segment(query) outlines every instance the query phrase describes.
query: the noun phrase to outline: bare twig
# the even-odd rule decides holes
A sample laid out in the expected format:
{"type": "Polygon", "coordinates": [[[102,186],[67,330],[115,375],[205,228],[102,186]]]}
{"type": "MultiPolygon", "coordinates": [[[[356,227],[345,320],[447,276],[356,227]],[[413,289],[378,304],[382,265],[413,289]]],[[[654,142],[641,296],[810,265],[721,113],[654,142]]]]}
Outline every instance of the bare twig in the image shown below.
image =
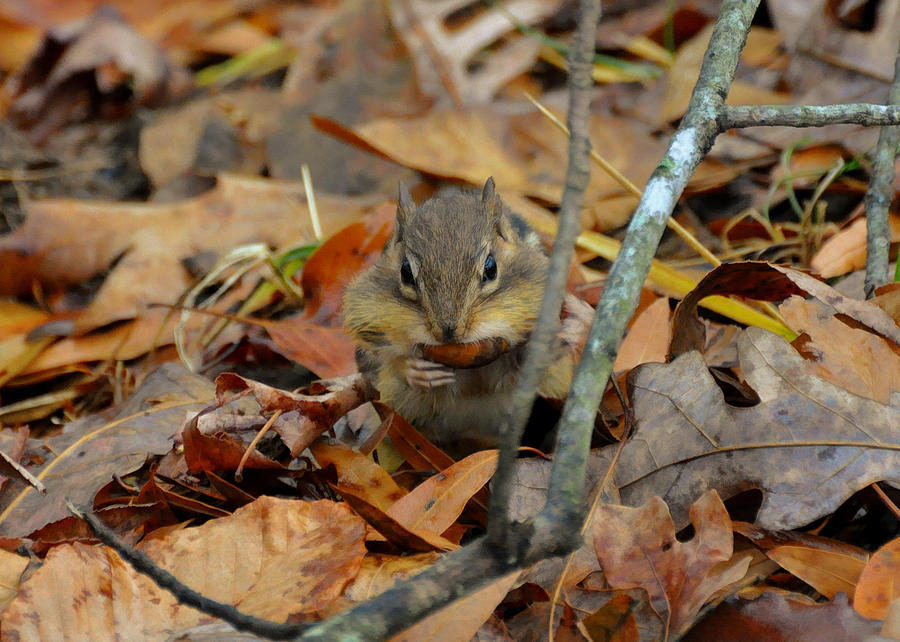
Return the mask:
{"type": "Polygon", "coordinates": [[[583,513],[587,461],[594,418],[628,320],[636,307],[638,297],[668,218],[694,170],[711,147],[720,130],[717,118],[721,113],[758,0],[726,0],[715,26],[688,109],[662,160],[647,183],[642,199],[629,224],[625,240],[599,301],[577,373],[564,408],[555,450],[555,456],[546,505],[535,521],[535,537],[531,545],[543,550],[550,546],[543,538],[568,536],[576,541],[583,513]]]}
{"type": "Polygon", "coordinates": [[[720,131],[737,128],[764,126],[816,127],[837,124],[853,124],[865,126],[883,126],[900,124],[900,105],[848,104],[819,106],[791,105],[759,105],[723,106],[718,119],[720,131]]]}
{"type": "Polygon", "coordinates": [[[243,613],[233,606],[213,600],[191,589],[182,583],[173,575],[160,567],[145,553],[126,544],[93,513],[80,511],[70,500],[66,499],[66,504],[72,514],[86,522],[100,541],[114,550],[137,571],[149,577],[161,588],[168,591],[180,602],[226,621],[238,630],[250,632],[267,638],[280,640],[296,638],[307,628],[308,624],[278,624],[243,613]]]}
{"type": "MultiPolygon", "coordinates": [[[[885,126],[881,129],[873,161],[871,177],[865,198],[867,237],[866,273],[864,289],[867,298],[874,296],[875,289],[889,281],[889,253],[891,238],[888,213],[893,194],[891,186],[894,178],[895,157],[900,136],[900,126],[885,126]]],[[[887,104],[900,107],[900,51],[898,51],[893,81],[887,97],[887,104]]]]}
{"type": "Polygon", "coordinates": [[[580,231],[580,214],[585,192],[590,178],[588,119],[593,82],[591,73],[597,22],[600,16],[600,0],[583,0],[580,4],[580,18],[570,53],[568,126],[570,133],[566,179],[559,214],[559,222],[553,248],[540,312],[526,351],[521,377],[514,395],[511,413],[500,427],[500,453],[497,470],[492,481],[487,540],[498,552],[514,561],[525,542],[512,542],[508,508],[513,486],[516,459],[523,432],[542,378],[550,363],[551,353],[559,328],[559,316],[565,293],[570,264],[574,255],[574,243],[580,231]]]}

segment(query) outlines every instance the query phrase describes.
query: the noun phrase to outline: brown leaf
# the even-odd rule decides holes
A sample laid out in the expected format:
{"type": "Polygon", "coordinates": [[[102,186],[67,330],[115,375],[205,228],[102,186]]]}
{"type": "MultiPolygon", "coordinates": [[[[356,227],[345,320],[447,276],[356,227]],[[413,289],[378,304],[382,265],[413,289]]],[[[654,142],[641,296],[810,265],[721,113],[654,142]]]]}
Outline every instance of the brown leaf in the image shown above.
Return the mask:
{"type": "MultiPolygon", "coordinates": [[[[241,441],[219,430],[209,433],[199,430],[198,421],[202,414],[191,419],[184,428],[181,434],[188,471],[195,474],[208,471],[232,471],[238,468],[244,456],[246,447],[241,441]]],[[[283,465],[264,456],[254,449],[243,466],[252,469],[264,469],[269,468],[284,469],[283,465]]]]}
{"type": "Polygon", "coordinates": [[[430,442],[407,421],[393,410],[380,402],[373,402],[375,407],[382,419],[391,419],[388,428],[388,434],[393,444],[400,453],[415,470],[430,470],[439,471],[449,467],[455,462],[452,458],[430,442]]]}
{"type": "Polygon", "coordinates": [[[370,458],[339,443],[327,443],[321,439],[309,446],[320,466],[334,465],[337,469],[339,486],[343,489],[354,489],[371,504],[386,512],[399,500],[408,493],[399,487],[387,471],[370,458]]]}
{"type": "Polygon", "coordinates": [[[804,299],[794,296],[780,305],[779,310],[785,321],[792,329],[804,333],[793,342],[794,347],[807,359],[812,373],[857,395],[869,398],[884,404],[890,403],[891,393],[900,390],[900,355],[892,350],[891,343],[880,336],[846,324],[831,314],[832,308],[814,299],[804,299]]]}
{"type": "Polygon", "coordinates": [[[62,434],[47,439],[47,461],[35,475],[47,486],[48,494],[42,495],[30,489],[23,490],[0,514],[0,534],[20,534],[29,532],[69,514],[63,500],[68,495],[76,504],[89,505],[93,493],[115,473],[134,470],[143,463],[148,453],[164,453],[170,449],[173,435],[187,413],[195,414],[212,394],[212,387],[208,380],[193,374],[176,364],[166,364],[149,376],[125,403],[106,414],[90,416],[69,424],[62,434]]]}
{"type": "MultiPolygon", "coordinates": [[[[423,93],[443,104],[481,104],[490,102],[496,92],[514,77],[528,70],[536,59],[541,46],[538,40],[515,32],[516,25],[492,7],[472,7],[472,0],[453,0],[436,5],[422,0],[410,0],[390,5],[392,24],[411,53],[415,64],[417,80],[423,93]],[[464,24],[446,25],[453,14],[465,10],[468,15],[464,24]],[[482,63],[473,71],[470,64],[476,55],[482,63]]],[[[520,23],[532,25],[552,16],[559,4],[553,0],[513,0],[504,7],[520,23]]]]}
{"type": "MultiPolygon", "coordinates": [[[[350,129],[322,117],[314,117],[315,126],[356,146],[375,151],[401,164],[430,174],[463,180],[473,185],[482,185],[486,176],[493,176],[500,194],[515,193],[531,195],[553,204],[558,204],[562,192],[566,152],[566,139],[547,118],[537,112],[510,116],[489,108],[451,110],[435,110],[416,118],[385,118],[373,120],[350,129]]],[[[636,184],[643,184],[654,168],[654,161],[664,150],[648,128],[634,120],[593,115],[590,124],[592,144],[603,151],[604,158],[636,184]]],[[[626,221],[635,204],[633,197],[614,203],[624,192],[623,188],[604,172],[593,172],[585,202],[594,204],[589,214],[595,228],[601,230],[614,228],[626,221]]]]}
{"type": "MultiPolygon", "coordinates": [[[[836,509],[845,498],[874,481],[897,478],[900,460],[893,426],[900,425],[900,406],[887,406],[854,395],[810,374],[808,365],[782,338],[757,328],[748,328],[738,340],[740,367],[744,379],[761,400],[755,407],[733,407],[725,403],[701,356],[695,352],[685,354],[669,364],[645,364],[633,373],[632,400],[636,423],[635,436],[624,446],[613,477],[625,505],[636,505],[660,494],[668,504],[679,527],[699,486],[716,488],[724,498],[753,487],[763,490],[763,501],[756,521],[763,528],[794,529],[836,509]]],[[[614,446],[599,450],[596,455],[608,463],[614,446]]]]}
{"type": "MultiPolygon", "coordinates": [[[[345,506],[331,501],[304,502],[262,497],[228,517],[212,520],[201,526],[173,532],[141,546],[157,563],[193,589],[213,599],[233,605],[248,614],[275,621],[308,616],[326,607],[358,572],[364,555],[364,523],[345,506]]],[[[141,639],[167,637],[182,629],[212,618],[178,604],[171,594],[121,560],[111,549],[73,544],[54,548],[41,568],[30,577],[4,615],[4,633],[26,639],[62,639],[66,637],[89,639],[141,639]]]]}
{"type": "Polygon", "coordinates": [[[521,572],[516,571],[494,581],[439,610],[395,637],[391,638],[392,642],[414,642],[427,639],[431,642],[468,642],[486,621],[517,581],[521,572]]]}
{"type": "Polygon", "coordinates": [[[468,502],[489,480],[496,469],[498,453],[495,449],[472,454],[425,481],[408,494],[400,499],[387,511],[390,516],[411,529],[424,529],[438,534],[442,533],[453,524],[462,512],[468,502]]]}
{"type": "Polygon", "coordinates": [[[896,538],[884,545],[873,554],[859,576],[853,601],[853,606],[857,613],[868,618],[882,620],[887,617],[889,605],[900,597],[900,538],[896,538]]]}
{"type": "MultiPolygon", "coordinates": [[[[854,220],[846,227],[823,243],[811,260],[810,267],[814,270],[823,278],[828,279],[836,276],[840,276],[865,267],[866,255],[867,218],[859,217],[854,220]]],[[[900,239],[900,217],[892,213],[889,218],[891,234],[891,239],[894,243],[900,239]]]]}
{"type": "Polygon", "coordinates": [[[349,583],[340,597],[329,605],[321,615],[327,617],[366,601],[390,588],[399,581],[414,576],[429,567],[441,557],[435,551],[401,556],[368,553],[364,558],[359,572],[349,583]]]}
{"type": "Polygon", "coordinates": [[[379,508],[372,504],[361,494],[354,489],[337,486],[336,488],[347,503],[370,525],[390,542],[402,550],[409,550],[417,552],[445,551],[457,549],[457,545],[429,530],[408,528],[379,508]]]}
{"type": "Polygon", "coordinates": [[[845,596],[840,596],[825,604],[812,603],[802,595],[768,591],[755,600],[740,599],[725,601],[693,627],[684,637],[685,642],[709,642],[723,640],[744,641],[789,642],[825,640],[865,640],[878,633],[879,627],[856,614],[850,606],[845,596]]]}
{"type": "Polygon", "coordinates": [[[860,575],[870,556],[862,549],[842,542],[810,534],[787,531],[771,531],[743,522],[734,522],[734,530],[742,534],[765,552],[768,557],[830,599],[842,592],[852,599],[860,575]]]}
{"type": "Polygon", "coordinates": [[[780,301],[792,295],[810,294],[832,308],[834,314],[843,314],[884,337],[900,345],[900,328],[879,308],[866,301],[855,300],[842,295],[826,284],[808,275],[796,270],[763,262],[742,262],[724,264],[710,271],[682,301],[676,309],[673,321],[673,338],[669,353],[671,358],[693,349],[701,350],[705,343],[703,326],[697,316],[697,305],[701,299],[714,294],[729,294],[767,301],[780,301]]]}
{"type": "Polygon", "coordinates": [[[590,635],[592,642],[637,642],[641,639],[639,634],[635,615],[632,609],[632,598],[624,593],[617,593],[606,605],[589,616],[581,622],[590,635]]]}
{"type": "Polygon", "coordinates": [[[284,413],[275,422],[272,427],[280,436],[295,457],[347,412],[373,398],[374,392],[366,379],[360,374],[314,383],[309,394],[290,393],[231,373],[222,373],[216,380],[216,395],[220,406],[236,395],[250,393],[260,405],[262,414],[267,415],[279,410],[284,413]]]}
{"type": "Polygon", "coordinates": [[[642,363],[653,362],[665,362],[672,332],[669,322],[670,309],[668,299],[663,297],[658,299],[636,317],[620,347],[613,369],[617,373],[625,372],[642,363]]]}
{"type": "Polygon", "coordinates": [[[743,577],[748,563],[734,567],[723,576],[710,573],[715,565],[731,558],[733,543],[730,519],[717,493],[711,489],[691,506],[690,515],[695,531],[694,539],[683,543],[676,539],[674,526],[665,503],[657,496],[639,508],[608,505],[599,505],[594,516],[592,526],[594,545],[608,582],[615,588],[643,588],[649,593],[654,608],[666,624],[666,636],[680,636],[691,624],[697,613],[710,596],[722,586],[743,577]]]}
{"type": "MultiPolygon", "coordinates": [[[[665,96],[658,115],[659,124],[670,122],[683,116],[689,102],[692,90],[700,73],[700,69],[714,25],[710,24],[678,49],[675,60],[665,79],[665,96]]],[[[729,89],[726,102],[733,105],[750,104],[774,104],[790,102],[790,95],[769,90],[738,79],[733,82],[729,89]]]]}
{"type": "Polygon", "coordinates": [[[24,556],[0,549],[0,610],[5,609],[10,602],[14,599],[17,594],[20,579],[29,564],[29,558],[24,556]]]}
{"type": "Polygon", "coordinates": [[[350,374],[356,371],[355,345],[342,329],[340,315],[343,292],[352,278],[376,262],[392,232],[396,207],[392,202],[381,206],[363,218],[341,229],[325,241],[310,257],[304,267],[301,282],[305,298],[304,310],[300,316],[262,323],[282,355],[306,367],[320,377],[331,378],[350,374]]]}
{"type": "Polygon", "coordinates": [[[83,107],[118,109],[156,103],[187,88],[186,78],[175,73],[157,44],[141,36],[116,10],[109,7],[102,7],[86,20],[61,26],[50,30],[40,48],[26,67],[8,81],[7,92],[16,98],[9,109],[9,117],[21,127],[29,129],[32,140],[44,141],[83,107]],[[126,85],[131,89],[127,99],[116,97],[116,90],[126,85]]]}
{"type": "MultiPolygon", "coordinates": [[[[0,272],[0,294],[29,293],[34,279],[47,286],[64,286],[85,281],[102,273],[118,258],[117,262],[88,308],[76,319],[76,333],[83,333],[118,320],[135,318],[149,302],[175,304],[191,280],[181,261],[202,252],[220,253],[227,248],[259,241],[276,247],[312,241],[302,184],[223,174],[214,189],[196,198],[173,203],[151,204],[105,203],[67,199],[50,199],[26,202],[27,217],[23,226],[0,239],[0,263],[15,265],[19,256],[38,256],[31,269],[0,272]]],[[[317,194],[319,210],[328,214],[322,218],[324,233],[329,234],[360,213],[360,206],[354,200],[317,194]]]]}

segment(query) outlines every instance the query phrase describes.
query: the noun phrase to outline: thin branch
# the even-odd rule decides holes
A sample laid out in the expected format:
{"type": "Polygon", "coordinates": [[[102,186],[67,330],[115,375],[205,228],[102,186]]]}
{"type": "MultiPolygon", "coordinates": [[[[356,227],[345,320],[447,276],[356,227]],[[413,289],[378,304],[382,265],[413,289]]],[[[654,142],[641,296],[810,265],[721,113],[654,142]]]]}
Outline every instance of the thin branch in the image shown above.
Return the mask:
{"type": "Polygon", "coordinates": [[[245,631],[271,639],[279,640],[296,638],[308,628],[309,624],[278,624],[243,613],[233,606],[213,600],[186,586],[173,575],[160,567],[145,553],[126,544],[93,513],[81,511],[67,498],[66,503],[73,515],[85,521],[100,541],[114,550],[137,571],[152,579],[159,587],[171,593],[179,602],[224,620],[238,630],[245,631]]]}
{"type": "Polygon", "coordinates": [[[597,307],[578,370],[563,411],[556,447],[547,500],[544,509],[535,521],[535,547],[545,548],[549,545],[541,540],[578,533],[584,508],[586,470],[594,419],[628,321],[633,312],[667,221],[694,170],[711,147],[720,130],[717,118],[722,109],[759,0],[726,0],[715,26],[688,109],[669,145],[667,152],[648,182],[641,201],[630,222],[622,248],[613,266],[597,307]]]}
{"type": "Polygon", "coordinates": [[[863,104],[844,104],[817,106],[791,105],[760,105],[724,106],[718,118],[720,130],[725,131],[729,129],[764,126],[817,127],[836,124],[853,124],[865,126],[877,126],[900,125],[900,105],[863,104]]]}
{"type": "MultiPolygon", "coordinates": [[[[894,177],[895,157],[900,137],[900,126],[886,126],[881,128],[872,166],[872,171],[865,199],[865,206],[867,230],[867,244],[866,273],[864,289],[867,298],[874,296],[875,289],[889,281],[889,253],[891,238],[889,222],[889,208],[893,194],[892,184],[894,177]]],[[[895,66],[894,77],[888,94],[887,103],[900,109],[900,50],[898,50],[895,66]]]]}
{"type": "Polygon", "coordinates": [[[497,470],[492,482],[487,539],[499,555],[515,558],[527,543],[511,541],[511,526],[508,510],[513,485],[518,448],[542,378],[552,358],[551,350],[556,345],[560,314],[576,239],[580,231],[581,208],[590,176],[588,124],[596,27],[600,17],[600,0],[583,0],[580,4],[579,21],[570,52],[568,127],[570,132],[566,178],[559,213],[559,222],[552,252],[539,316],[527,346],[521,377],[514,394],[509,415],[500,426],[500,453],[497,470]]]}

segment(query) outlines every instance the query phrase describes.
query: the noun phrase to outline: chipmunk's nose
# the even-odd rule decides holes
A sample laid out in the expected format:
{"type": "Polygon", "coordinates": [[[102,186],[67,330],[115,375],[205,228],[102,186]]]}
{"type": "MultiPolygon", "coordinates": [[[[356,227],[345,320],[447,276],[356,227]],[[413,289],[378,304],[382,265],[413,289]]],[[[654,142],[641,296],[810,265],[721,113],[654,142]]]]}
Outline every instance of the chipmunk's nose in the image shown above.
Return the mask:
{"type": "Polygon", "coordinates": [[[443,339],[445,343],[451,343],[455,342],[456,338],[456,326],[447,324],[442,326],[443,339]]]}

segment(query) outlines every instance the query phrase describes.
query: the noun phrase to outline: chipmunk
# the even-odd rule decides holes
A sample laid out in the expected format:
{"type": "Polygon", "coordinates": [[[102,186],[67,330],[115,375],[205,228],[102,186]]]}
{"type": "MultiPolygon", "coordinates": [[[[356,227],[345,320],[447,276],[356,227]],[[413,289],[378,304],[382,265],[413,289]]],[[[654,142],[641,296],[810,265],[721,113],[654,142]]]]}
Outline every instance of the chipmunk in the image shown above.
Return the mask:
{"type": "MultiPolygon", "coordinates": [[[[343,300],[345,327],[358,346],[356,355],[360,371],[369,377],[384,402],[405,417],[430,440],[456,456],[497,445],[499,419],[509,412],[510,398],[519,376],[527,340],[538,313],[549,261],[538,236],[523,219],[511,212],[497,196],[493,179],[486,180],[482,193],[461,191],[441,192],[417,207],[406,187],[400,186],[395,230],[377,263],[350,283],[343,300]],[[457,369],[423,357],[430,347],[495,339],[509,348],[487,364],[457,369]]],[[[541,393],[554,398],[565,397],[577,357],[569,342],[560,337],[558,356],[541,386],[541,393]]],[[[583,322],[594,310],[573,296],[566,300],[583,322]]]]}

